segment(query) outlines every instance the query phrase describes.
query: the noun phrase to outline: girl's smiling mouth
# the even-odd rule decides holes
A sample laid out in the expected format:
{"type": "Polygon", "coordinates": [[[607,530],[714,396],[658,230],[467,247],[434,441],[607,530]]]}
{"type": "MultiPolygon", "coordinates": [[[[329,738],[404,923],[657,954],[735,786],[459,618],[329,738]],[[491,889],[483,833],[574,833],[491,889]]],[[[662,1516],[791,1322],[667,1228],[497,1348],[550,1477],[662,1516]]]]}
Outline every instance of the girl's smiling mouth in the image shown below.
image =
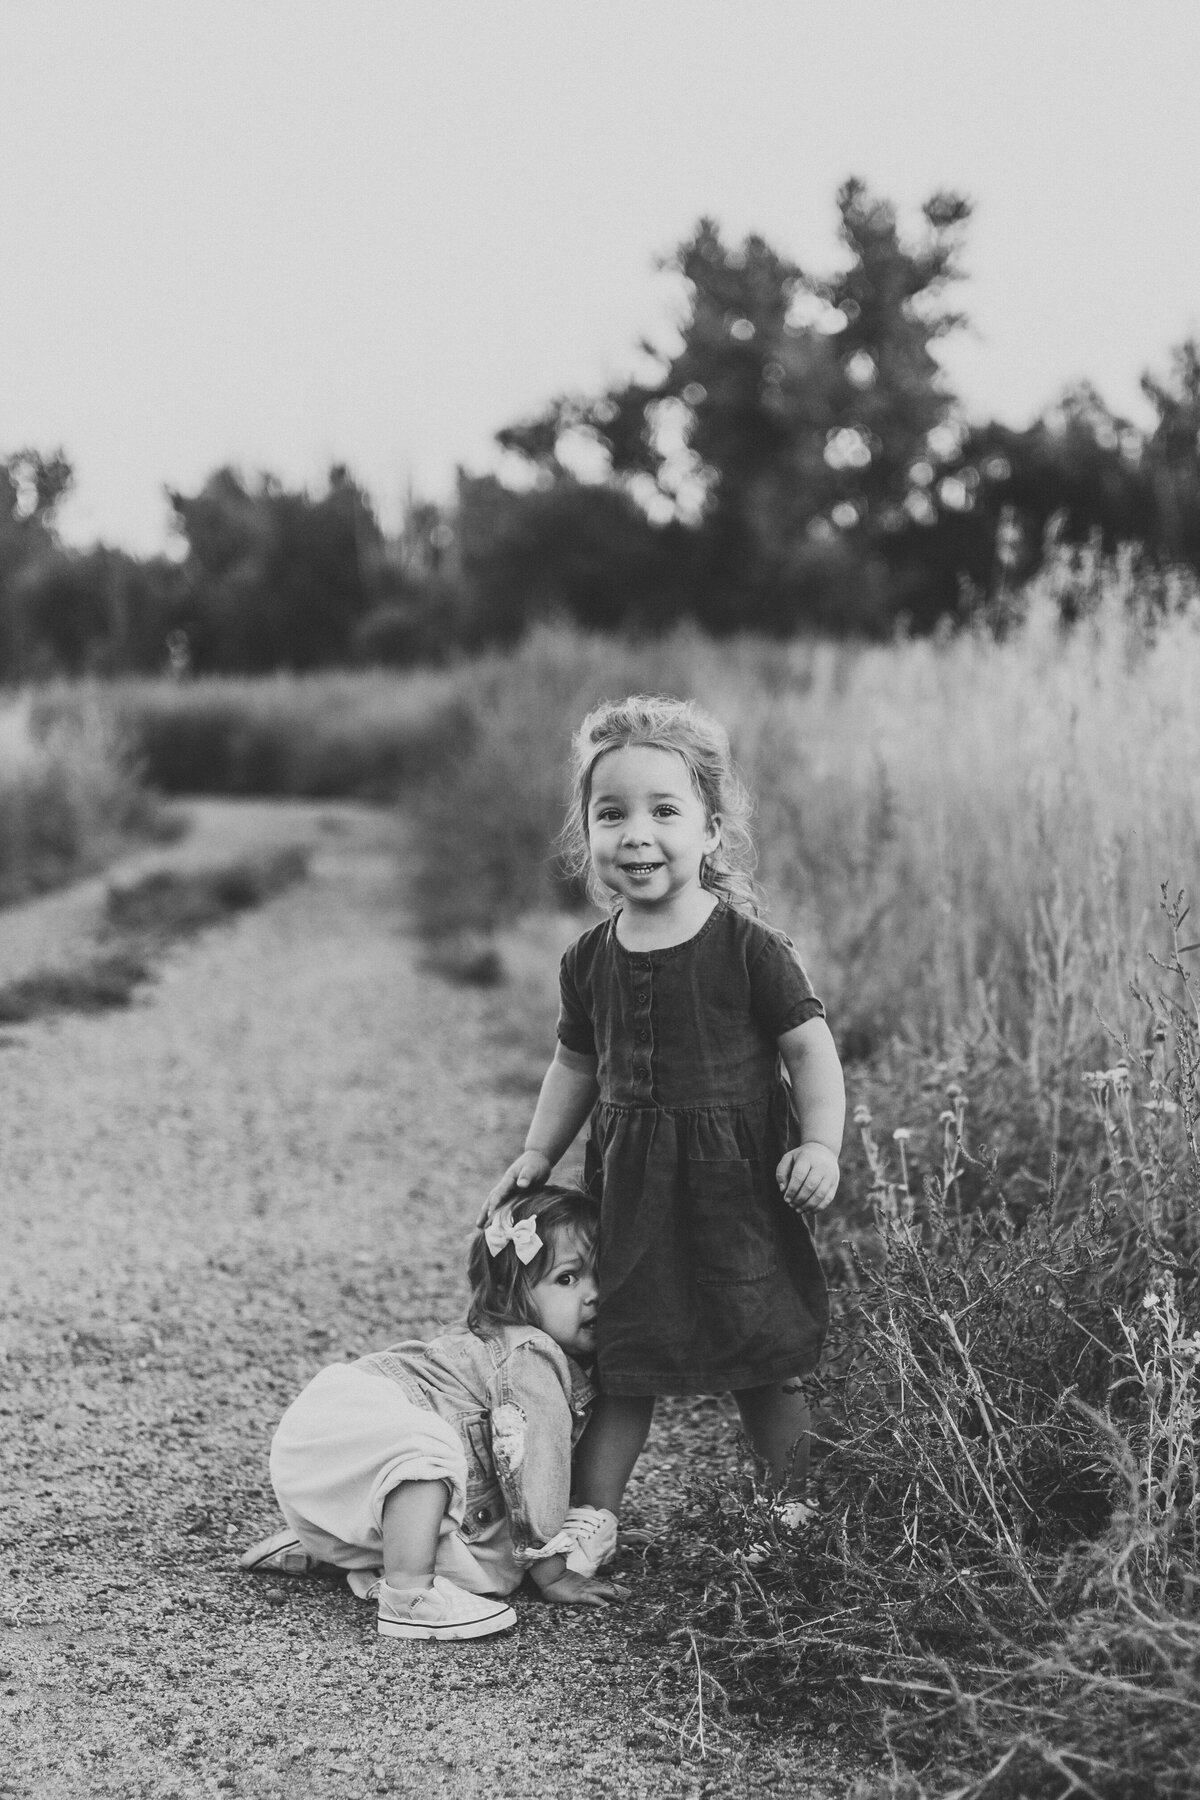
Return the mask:
{"type": "Polygon", "coordinates": [[[663,865],[658,862],[639,862],[620,865],[622,872],[633,875],[650,874],[663,865]]]}

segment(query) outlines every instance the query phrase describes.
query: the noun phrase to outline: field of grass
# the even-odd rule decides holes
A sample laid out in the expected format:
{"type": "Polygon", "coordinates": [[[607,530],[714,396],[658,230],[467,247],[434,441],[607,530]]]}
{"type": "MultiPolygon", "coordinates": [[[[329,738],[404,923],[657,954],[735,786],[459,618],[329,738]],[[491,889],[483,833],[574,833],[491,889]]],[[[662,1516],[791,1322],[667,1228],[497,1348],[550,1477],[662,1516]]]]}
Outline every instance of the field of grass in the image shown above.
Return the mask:
{"type": "Polygon", "coordinates": [[[1167,1797],[1200,1794],[1189,1748],[1200,1720],[1200,1498],[1195,1451],[1200,1353],[1200,1152],[1197,948],[1186,901],[1200,870],[1200,599],[1181,587],[1168,606],[1143,607],[1127,569],[1082,559],[1053,568],[1001,640],[979,633],[877,647],[709,641],[691,632],[636,646],[546,628],[514,652],[429,675],[121,687],[115,701],[153,779],[166,789],[403,796],[414,854],[406,888],[436,967],[501,990],[498,1080],[527,1090],[552,1043],[557,951],[580,923],[579,904],[555,859],[570,732],[593,701],[637,689],[693,694],[723,719],[756,800],[761,879],[771,913],[800,945],[845,1053],[856,1116],[836,1218],[823,1226],[821,1248],[835,1288],[835,1328],[820,1393],[819,1523],[799,1542],[782,1538],[753,1487],[697,1486],[679,1517],[686,1553],[678,1662],[665,1662],[663,1705],[676,1702],[681,1732],[754,1712],[796,1725],[797,1708],[890,1754],[874,1795],[1167,1797]]]}

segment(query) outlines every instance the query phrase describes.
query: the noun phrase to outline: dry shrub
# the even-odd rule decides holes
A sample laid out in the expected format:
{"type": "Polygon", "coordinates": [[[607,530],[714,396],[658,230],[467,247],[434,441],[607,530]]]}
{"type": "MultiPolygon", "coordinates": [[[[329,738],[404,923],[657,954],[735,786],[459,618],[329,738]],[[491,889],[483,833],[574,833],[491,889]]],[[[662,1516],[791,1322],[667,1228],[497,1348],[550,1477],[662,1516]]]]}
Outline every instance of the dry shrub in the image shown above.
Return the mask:
{"type": "Polygon", "coordinates": [[[760,870],[782,921],[795,929],[821,975],[844,1037],[867,1052],[898,1030],[930,1043],[992,1020],[1017,1055],[1057,1060],[1056,1039],[1094,1032],[1093,997],[1118,993],[1121,973],[1144,949],[1160,881],[1193,868],[1200,855],[1200,819],[1192,802],[1200,775],[1200,604],[1180,589],[1170,610],[1148,614],[1137,603],[1123,565],[1095,565],[1057,564],[1027,597],[1022,622],[1000,643],[981,631],[849,653],[823,646],[804,669],[807,681],[726,718],[759,803],[760,870]],[[1032,991],[1041,964],[1060,1000],[1055,1015],[1035,1014],[1032,991]],[[1059,622],[1069,584],[1078,623],[1067,633],[1059,622]]]}
{"type": "Polygon", "coordinates": [[[70,716],[41,720],[28,693],[0,703],[0,904],[9,904],[99,868],[134,837],[156,832],[159,811],[143,788],[130,739],[95,696],[81,693],[70,716]]]}
{"type": "Polygon", "coordinates": [[[848,1728],[889,1752],[890,1774],[859,1785],[857,1795],[924,1796],[1195,1796],[1195,1747],[1200,1715],[1200,1500],[1196,1440],[1200,1422],[1200,986],[1187,968],[1181,903],[1166,901],[1172,949],[1160,965],[1161,991],[1144,998],[1154,1023],[1150,1049],[1092,1073],[1087,1093],[1110,1151],[1105,1175],[1085,1213],[1065,1217],[1048,1194],[1017,1222],[1000,1203],[986,1213],[963,1205],[965,1093],[955,1083],[939,1119],[944,1162],[921,1196],[911,1192],[903,1125],[889,1166],[864,1107],[857,1120],[874,1180],[875,1228],[850,1245],[830,1374],[821,1385],[826,1442],[816,1482],[821,1514],[797,1536],[786,1531],[754,1486],[699,1489],[682,1521],[690,1598],[687,1639],[670,1678],[687,1693],[695,1642],[708,1678],[729,1710],[848,1728]]]}

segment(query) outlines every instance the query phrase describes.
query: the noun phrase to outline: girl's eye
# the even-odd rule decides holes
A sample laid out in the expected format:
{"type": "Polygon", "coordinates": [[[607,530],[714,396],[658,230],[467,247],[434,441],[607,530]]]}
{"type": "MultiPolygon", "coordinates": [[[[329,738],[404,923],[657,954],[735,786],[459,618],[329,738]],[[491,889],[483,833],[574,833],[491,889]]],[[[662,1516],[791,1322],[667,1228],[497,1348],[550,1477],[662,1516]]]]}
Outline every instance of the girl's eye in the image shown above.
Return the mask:
{"type": "Polygon", "coordinates": [[[557,1279],[557,1284],[568,1286],[572,1285],[576,1279],[575,1275],[569,1272],[562,1272],[557,1279]]]}
{"type": "Polygon", "coordinates": [[[672,805],[664,803],[655,808],[656,815],[667,816],[675,816],[679,810],[672,805]]]}
{"type": "Polygon", "coordinates": [[[620,818],[620,814],[618,810],[614,808],[604,808],[596,814],[597,822],[606,823],[614,822],[620,818]]]}

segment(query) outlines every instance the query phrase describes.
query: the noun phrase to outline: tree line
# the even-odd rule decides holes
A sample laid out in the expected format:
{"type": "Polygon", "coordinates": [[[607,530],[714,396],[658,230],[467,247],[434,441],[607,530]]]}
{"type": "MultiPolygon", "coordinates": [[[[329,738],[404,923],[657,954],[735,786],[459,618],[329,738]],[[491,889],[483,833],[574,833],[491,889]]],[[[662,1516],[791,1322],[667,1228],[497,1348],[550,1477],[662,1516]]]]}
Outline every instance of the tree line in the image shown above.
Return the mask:
{"type": "Polygon", "coordinates": [[[815,275],[754,234],[735,244],[704,218],[669,260],[686,298],[671,345],[641,345],[638,375],[600,394],[564,396],[497,433],[512,478],[461,473],[451,504],[410,501],[399,533],[384,534],[369,497],[345,466],[333,466],[321,492],[287,490],[276,478],[217,469],[196,494],[168,493],[186,554],[145,560],[106,546],[71,551],[58,540],[54,515],[73,478],[67,458],[24,448],[0,460],[0,679],[160,669],[259,672],[353,664],[412,664],[515,639],[535,620],[561,616],[589,629],[652,633],[689,618],[708,630],[880,636],[1003,611],[1006,601],[1037,568],[1048,540],[1135,546],[1149,568],[1200,567],[1200,343],[1190,338],[1172,352],[1166,374],[1141,379],[1154,421],[1144,429],[1113,413],[1089,383],[1070,388],[1028,429],[968,421],[937,364],[936,344],[966,322],[953,303],[972,208],[960,194],[936,193],[924,204],[916,230],[902,231],[894,206],[852,179],[837,194],[842,267],[815,275]]]}

